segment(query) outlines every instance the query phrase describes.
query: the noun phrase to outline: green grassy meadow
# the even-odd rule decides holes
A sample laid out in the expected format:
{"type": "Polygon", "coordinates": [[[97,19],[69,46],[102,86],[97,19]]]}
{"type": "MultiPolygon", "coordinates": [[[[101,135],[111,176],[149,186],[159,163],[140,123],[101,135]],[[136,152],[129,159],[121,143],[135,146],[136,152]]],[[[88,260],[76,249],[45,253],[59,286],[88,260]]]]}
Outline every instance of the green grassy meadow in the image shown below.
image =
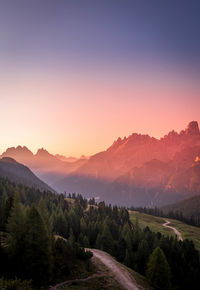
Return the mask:
{"type": "Polygon", "coordinates": [[[193,240],[194,243],[198,251],[199,250],[200,252],[200,228],[189,225],[186,224],[180,221],[172,219],[158,217],[152,216],[144,213],[140,213],[136,211],[129,211],[131,221],[133,221],[133,222],[137,219],[139,224],[141,228],[145,228],[147,225],[152,231],[157,232],[159,232],[165,235],[171,235],[175,236],[175,235],[172,229],[163,227],[162,223],[164,223],[166,219],[171,222],[170,226],[172,226],[176,228],[182,235],[183,239],[188,239],[193,240]]]}

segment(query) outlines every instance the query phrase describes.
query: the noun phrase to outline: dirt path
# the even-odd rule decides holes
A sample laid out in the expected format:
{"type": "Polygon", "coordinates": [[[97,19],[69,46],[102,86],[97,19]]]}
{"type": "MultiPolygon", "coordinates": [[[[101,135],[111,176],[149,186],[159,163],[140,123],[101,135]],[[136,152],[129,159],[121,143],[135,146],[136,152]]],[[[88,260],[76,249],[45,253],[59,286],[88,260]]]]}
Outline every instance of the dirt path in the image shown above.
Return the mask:
{"type": "Polygon", "coordinates": [[[95,278],[103,276],[102,274],[94,274],[86,278],[81,279],[77,279],[69,280],[59,283],[58,284],[54,286],[50,286],[49,290],[58,290],[57,287],[66,286],[64,285],[69,285],[75,282],[84,282],[89,280],[95,278]]]}
{"type": "MultiPolygon", "coordinates": [[[[111,256],[107,253],[103,251],[95,249],[85,249],[90,251],[94,254],[92,259],[98,259],[109,269],[111,273],[110,275],[113,276],[116,281],[121,285],[123,289],[132,290],[137,290],[141,289],[141,287],[139,288],[135,280],[129,272],[119,263],[111,256]]],[[[92,279],[98,277],[105,276],[105,273],[103,274],[96,273],[84,279],[79,279],[69,280],[65,281],[54,286],[50,286],[49,290],[58,290],[57,286],[58,287],[66,285],[66,286],[71,284],[74,282],[84,282],[90,279],[92,279]]]]}
{"type": "Polygon", "coordinates": [[[87,249],[90,250],[93,254],[93,255],[99,259],[100,259],[101,262],[107,266],[114,276],[117,281],[122,285],[122,287],[128,290],[137,290],[139,289],[134,279],[130,274],[124,267],[108,254],[102,251],[95,249],[87,249]]]}
{"type": "Polygon", "coordinates": [[[168,224],[172,223],[167,220],[164,221],[166,222],[162,225],[165,227],[167,227],[173,230],[176,235],[178,236],[178,240],[184,241],[183,240],[181,233],[174,227],[168,225],[168,224]]]}

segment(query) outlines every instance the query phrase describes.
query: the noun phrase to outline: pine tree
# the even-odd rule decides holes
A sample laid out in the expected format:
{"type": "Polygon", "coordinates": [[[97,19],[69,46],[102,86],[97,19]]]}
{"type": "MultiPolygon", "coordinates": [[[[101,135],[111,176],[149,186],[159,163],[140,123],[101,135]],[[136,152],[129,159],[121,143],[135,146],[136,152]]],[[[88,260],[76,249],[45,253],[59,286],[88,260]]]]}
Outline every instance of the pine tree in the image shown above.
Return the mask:
{"type": "Polygon", "coordinates": [[[71,247],[72,246],[73,247],[75,243],[75,236],[74,236],[72,228],[70,229],[70,233],[68,241],[71,247]]]}
{"type": "Polygon", "coordinates": [[[82,217],[81,216],[80,223],[80,228],[83,235],[87,234],[86,233],[87,227],[87,225],[84,218],[82,217]]]}
{"type": "Polygon", "coordinates": [[[99,249],[103,248],[102,247],[101,245],[102,243],[102,238],[100,232],[97,237],[95,247],[99,249]]]}
{"type": "Polygon", "coordinates": [[[150,252],[150,250],[147,242],[144,238],[142,241],[141,239],[140,245],[139,243],[138,249],[136,253],[137,267],[138,271],[143,274],[145,273],[145,268],[147,259],[148,259],[150,252]]]}
{"type": "Polygon", "coordinates": [[[42,217],[47,227],[49,235],[50,234],[52,233],[52,225],[49,213],[44,200],[45,199],[41,198],[38,205],[39,210],[40,214],[42,217]]]}
{"type": "Polygon", "coordinates": [[[2,193],[2,195],[0,191],[0,231],[5,231],[6,216],[5,213],[6,205],[6,201],[8,198],[7,192],[6,191],[4,187],[3,186],[2,193]]]}
{"type": "Polygon", "coordinates": [[[101,241],[102,250],[106,251],[112,255],[113,249],[113,239],[109,228],[106,222],[104,222],[103,230],[102,234],[101,241]]]}
{"type": "Polygon", "coordinates": [[[7,241],[6,239],[7,248],[8,252],[12,259],[12,267],[16,267],[16,271],[18,275],[21,275],[23,271],[22,270],[24,261],[24,257],[23,252],[24,254],[25,239],[24,241],[25,235],[25,212],[24,208],[20,202],[19,201],[17,197],[14,198],[13,206],[11,209],[6,230],[7,230],[7,241]]]}
{"type": "Polygon", "coordinates": [[[27,278],[32,279],[35,284],[38,285],[42,284],[46,284],[51,277],[52,263],[52,254],[51,241],[48,232],[47,228],[43,220],[36,207],[33,204],[27,214],[26,224],[25,247],[25,254],[26,262],[28,266],[26,270],[27,278]]]}
{"type": "Polygon", "coordinates": [[[131,255],[131,254],[127,248],[126,251],[124,262],[125,264],[126,265],[130,267],[132,262],[131,255]]]}
{"type": "Polygon", "coordinates": [[[171,273],[170,268],[164,253],[160,247],[157,247],[150,256],[147,264],[147,268],[146,275],[148,279],[152,285],[155,289],[161,289],[166,290],[170,289],[170,283],[171,273]]]}
{"type": "Polygon", "coordinates": [[[58,213],[55,214],[53,220],[53,231],[57,234],[63,237],[67,238],[68,236],[68,224],[62,211],[63,210],[59,210],[58,213]]]}
{"type": "Polygon", "coordinates": [[[83,246],[87,248],[91,245],[89,245],[89,241],[87,237],[87,236],[84,236],[83,241],[83,246]]]}

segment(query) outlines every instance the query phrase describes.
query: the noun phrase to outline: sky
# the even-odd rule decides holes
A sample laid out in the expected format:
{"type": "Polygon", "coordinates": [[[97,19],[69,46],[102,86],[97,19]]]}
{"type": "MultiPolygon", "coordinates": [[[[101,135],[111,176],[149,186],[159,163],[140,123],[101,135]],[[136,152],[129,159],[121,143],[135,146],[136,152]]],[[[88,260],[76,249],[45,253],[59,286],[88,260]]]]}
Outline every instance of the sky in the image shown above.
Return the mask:
{"type": "Polygon", "coordinates": [[[150,135],[159,138],[173,129],[179,131],[185,128],[190,121],[195,120],[200,121],[199,109],[200,101],[200,0],[62,0],[0,0],[0,130],[1,134],[0,153],[8,147],[20,145],[25,145],[34,152],[42,146],[52,153],[57,153],[69,156],[91,155],[107,148],[119,137],[127,136],[134,132],[150,135]]]}

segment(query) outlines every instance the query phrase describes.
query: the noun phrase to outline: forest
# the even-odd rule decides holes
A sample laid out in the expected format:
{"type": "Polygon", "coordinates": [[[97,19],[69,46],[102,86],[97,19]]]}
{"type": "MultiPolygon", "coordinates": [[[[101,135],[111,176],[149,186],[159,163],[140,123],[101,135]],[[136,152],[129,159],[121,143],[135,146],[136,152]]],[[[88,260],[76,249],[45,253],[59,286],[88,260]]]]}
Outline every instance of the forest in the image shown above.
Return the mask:
{"type": "Polygon", "coordinates": [[[199,253],[195,248],[193,242],[189,240],[179,241],[175,238],[152,232],[148,227],[141,229],[136,219],[132,224],[129,218],[128,208],[120,208],[116,206],[106,205],[103,201],[97,204],[94,199],[88,201],[80,195],[70,194],[62,194],[58,195],[49,191],[42,191],[11,182],[7,179],[0,179],[0,288],[11,289],[9,285],[14,285],[12,289],[26,289],[33,289],[67,279],[81,260],[85,268],[89,267],[92,253],[83,248],[96,248],[105,251],[114,256],[117,260],[145,276],[154,289],[198,289],[200,281],[200,266],[199,253]]]}

